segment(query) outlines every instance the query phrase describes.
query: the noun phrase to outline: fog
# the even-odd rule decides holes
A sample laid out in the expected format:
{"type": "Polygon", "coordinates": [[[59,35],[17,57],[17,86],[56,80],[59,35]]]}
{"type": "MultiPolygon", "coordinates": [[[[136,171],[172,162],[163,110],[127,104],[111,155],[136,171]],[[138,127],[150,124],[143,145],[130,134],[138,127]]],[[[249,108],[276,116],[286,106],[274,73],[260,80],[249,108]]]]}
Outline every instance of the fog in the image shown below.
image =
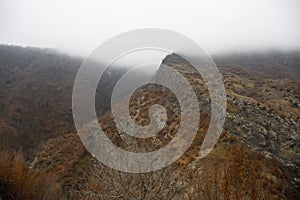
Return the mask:
{"type": "Polygon", "coordinates": [[[272,49],[291,49],[300,48],[300,1],[296,0],[228,0],[224,1],[210,0],[205,1],[153,0],[149,1],[133,0],[122,1],[118,0],[87,0],[83,1],[69,0],[29,0],[25,1],[13,0],[0,0],[0,43],[53,48],[72,54],[86,56],[104,41],[115,35],[127,31],[140,28],[159,28],[168,29],[182,33],[203,46],[209,53],[213,54],[221,52],[272,49]]]}

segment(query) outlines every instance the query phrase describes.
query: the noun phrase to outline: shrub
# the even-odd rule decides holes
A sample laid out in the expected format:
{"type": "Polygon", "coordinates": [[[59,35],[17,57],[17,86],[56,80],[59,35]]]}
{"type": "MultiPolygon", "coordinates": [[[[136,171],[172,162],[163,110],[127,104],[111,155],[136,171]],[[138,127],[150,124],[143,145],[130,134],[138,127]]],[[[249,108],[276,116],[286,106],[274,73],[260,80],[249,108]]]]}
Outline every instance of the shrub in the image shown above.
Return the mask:
{"type": "Polygon", "coordinates": [[[36,172],[29,169],[27,165],[21,152],[0,152],[0,199],[29,200],[30,199],[57,199],[60,193],[60,189],[58,185],[55,181],[55,176],[52,174],[48,174],[44,172],[36,172]]]}

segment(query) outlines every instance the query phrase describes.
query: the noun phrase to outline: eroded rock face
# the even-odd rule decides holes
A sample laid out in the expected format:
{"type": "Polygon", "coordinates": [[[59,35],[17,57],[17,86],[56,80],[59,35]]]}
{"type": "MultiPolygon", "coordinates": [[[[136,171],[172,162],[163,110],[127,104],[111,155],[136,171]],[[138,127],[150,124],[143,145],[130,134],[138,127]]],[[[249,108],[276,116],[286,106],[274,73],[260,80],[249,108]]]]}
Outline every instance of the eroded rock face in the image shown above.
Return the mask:
{"type": "MultiPolygon", "coordinates": [[[[300,86],[298,82],[289,79],[287,71],[285,76],[273,76],[275,72],[268,74],[268,68],[272,68],[267,63],[263,73],[247,66],[238,66],[234,62],[233,65],[221,66],[219,67],[222,74],[227,94],[227,116],[224,128],[228,134],[236,136],[250,149],[263,153],[267,157],[274,157],[285,167],[289,170],[293,177],[293,183],[298,189],[300,186],[300,112],[299,108],[300,86]]],[[[196,76],[189,63],[181,59],[176,55],[169,55],[163,63],[178,69],[188,77],[198,95],[198,99],[202,110],[209,111],[209,96],[205,84],[199,75],[196,76]]]]}
{"type": "MultiPolygon", "coordinates": [[[[299,188],[299,178],[300,174],[299,166],[300,168],[299,143],[300,139],[299,134],[299,123],[291,118],[281,118],[278,114],[273,111],[269,112],[263,109],[259,106],[255,104],[247,103],[242,100],[237,100],[241,106],[246,106],[245,110],[235,113],[227,113],[226,128],[228,133],[239,137],[242,142],[246,144],[250,148],[263,153],[267,156],[276,158],[277,160],[291,172],[294,177],[293,183],[299,188]]],[[[230,96],[227,99],[232,100],[230,96]]]]}

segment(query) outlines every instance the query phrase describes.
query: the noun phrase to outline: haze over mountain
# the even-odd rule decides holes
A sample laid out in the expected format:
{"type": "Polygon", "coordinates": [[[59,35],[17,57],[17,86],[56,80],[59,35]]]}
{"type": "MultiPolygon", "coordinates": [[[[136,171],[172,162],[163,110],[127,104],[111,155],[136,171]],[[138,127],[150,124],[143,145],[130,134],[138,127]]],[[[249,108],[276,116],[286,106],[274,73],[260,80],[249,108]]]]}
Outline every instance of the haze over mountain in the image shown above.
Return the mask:
{"type": "MultiPolygon", "coordinates": [[[[124,1],[114,0],[29,0],[25,1],[11,0],[0,0],[0,200],[31,200],[84,199],[163,200],[167,199],[202,200],[259,200],[300,200],[300,17],[300,0],[189,0],[154,0],[150,1],[128,0],[124,1]],[[187,54],[194,58],[204,58],[191,46],[186,46],[178,39],[169,45],[178,49],[159,49],[159,47],[139,48],[124,52],[107,66],[107,57],[89,57],[98,46],[118,34],[142,28],[157,28],[171,30],[189,38],[201,46],[213,60],[221,74],[226,94],[226,116],[218,140],[206,157],[200,159],[211,120],[212,102],[206,81],[180,53],[187,54]],[[100,126],[114,146],[126,151],[143,153],[154,152],[168,145],[172,148],[166,159],[183,149],[183,154],[171,164],[159,170],[145,173],[127,173],[112,168],[99,161],[105,157],[116,162],[125,169],[130,161],[126,156],[115,157],[110,148],[102,148],[97,143],[103,139],[97,130],[100,126]],[[95,105],[74,101],[84,107],[95,106],[96,117],[80,120],[80,133],[75,127],[74,116],[86,114],[85,110],[78,112],[72,110],[72,97],[76,75],[81,65],[87,61],[95,72],[101,68],[104,72],[98,83],[92,86],[95,91],[95,105]],[[135,82],[162,80],[170,81],[178,89],[183,84],[164,70],[165,65],[184,77],[186,82],[192,89],[193,95],[184,89],[177,95],[186,100],[195,99],[196,105],[182,103],[170,89],[153,83],[143,85],[129,95],[135,82]],[[148,138],[133,137],[133,133],[145,134],[145,129],[135,130],[135,126],[146,126],[152,122],[160,125],[160,131],[148,138]],[[186,141],[172,142],[182,127],[184,137],[198,130],[190,146],[185,148],[186,141]],[[166,112],[151,113],[153,106],[157,104],[163,106],[166,112]],[[198,105],[200,109],[200,121],[192,113],[198,105]],[[128,72],[136,73],[120,84],[128,72]],[[113,94],[113,90],[121,85],[124,90],[113,94]],[[106,151],[99,160],[97,152],[106,151]],[[152,63],[141,71],[139,66],[152,63]],[[117,118],[115,114],[125,114],[117,118]],[[187,112],[180,109],[189,108],[187,112]]],[[[92,89],[87,85],[81,84],[79,95],[80,100],[93,100],[94,95],[85,95],[92,89]]],[[[140,38],[132,38],[123,44],[138,44],[140,38]]],[[[157,43],[170,40],[148,35],[157,43]]],[[[149,167],[146,162],[135,162],[137,171],[141,165],[149,167]]],[[[222,86],[213,91],[219,96],[222,86]]],[[[120,50],[116,43],[112,52],[120,50]]],[[[89,82],[89,77],[82,82],[89,82]]],[[[161,160],[153,160],[154,164],[161,160]]]]}
{"type": "Polygon", "coordinates": [[[0,43],[15,44],[40,47],[49,47],[73,54],[86,56],[104,41],[120,33],[141,28],[160,28],[172,30],[185,35],[203,46],[206,50],[212,54],[221,52],[236,51],[276,49],[292,49],[300,47],[300,30],[299,22],[300,16],[299,12],[300,4],[299,0],[234,0],[220,1],[216,0],[192,1],[169,0],[161,1],[157,0],[149,1],[130,0],[126,1],[108,0],[101,1],[93,0],[88,1],[56,0],[46,0],[42,1],[36,0],[20,1],[16,0],[4,1],[0,1],[0,43]]]}
{"type": "MultiPolygon", "coordinates": [[[[201,77],[195,74],[189,64],[176,54],[170,54],[163,59],[162,63],[172,67],[188,78],[198,96],[202,119],[199,123],[200,128],[194,143],[186,153],[171,166],[170,172],[159,171],[149,175],[156,180],[160,177],[166,177],[172,184],[181,182],[188,188],[196,188],[197,180],[205,180],[202,187],[216,188],[221,195],[230,195],[221,189],[226,182],[212,182],[195,171],[199,170],[216,177],[219,172],[219,180],[228,180],[228,184],[235,184],[236,177],[241,177],[242,185],[237,184],[233,188],[245,187],[259,195],[265,195],[267,199],[297,199],[299,195],[300,172],[299,153],[300,87],[299,83],[300,51],[281,52],[277,51],[255,53],[223,54],[214,55],[214,58],[223,76],[227,97],[227,115],[223,133],[217,145],[205,160],[197,160],[197,153],[207,129],[210,113],[208,90],[201,77]],[[177,182],[164,173],[176,175],[177,182]],[[229,177],[220,176],[226,170],[229,177]],[[247,171],[242,171],[245,164],[247,171]],[[211,166],[215,161],[218,165],[211,166]],[[195,179],[190,178],[189,172],[195,179]],[[237,172],[245,175],[236,175],[237,172]]],[[[115,194],[110,185],[102,185],[101,181],[94,179],[101,173],[105,182],[114,178],[118,181],[137,180],[131,190],[138,197],[144,178],[117,172],[100,165],[86,150],[77,136],[72,118],[71,99],[73,83],[82,59],[59,53],[50,49],[29,48],[1,45],[0,50],[0,110],[1,153],[21,149],[30,168],[29,173],[38,173],[55,174],[56,180],[48,187],[52,194],[62,194],[61,198],[94,199],[93,195],[106,194],[115,194]]],[[[118,67],[108,69],[98,85],[96,99],[96,108],[101,126],[115,144],[129,148],[155,149],[167,144],[172,138],[178,128],[178,105],[173,96],[159,87],[145,86],[133,94],[130,111],[138,123],[148,123],[147,108],[156,102],[167,107],[169,119],[167,126],[155,139],[138,140],[138,144],[132,137],[116,133],[116,128],[110,113],[110,96],[115,83],[129,68],[118,67]]],[[[188,195],[193,199],[197,199],[194,195],[201,194],[201,190],[194,191],[177,186],[175,196],[188,195]]],[[[166,185],[160,194],[165,198],[168,193],[170,185],[166,185]]],[[[129,195],[128,191],[119,188],[120,195],[129,195]]],[[[86,130],[93,130],[91,125],[87,124],[86,130]]],[[[250,195],[239,191],[236,195],[250,195]]],[[[12,161],[3,160],[3,163],[16,162],[12,161]]],[[[0,172],[0,182],[4,176],[0,172]]]]}

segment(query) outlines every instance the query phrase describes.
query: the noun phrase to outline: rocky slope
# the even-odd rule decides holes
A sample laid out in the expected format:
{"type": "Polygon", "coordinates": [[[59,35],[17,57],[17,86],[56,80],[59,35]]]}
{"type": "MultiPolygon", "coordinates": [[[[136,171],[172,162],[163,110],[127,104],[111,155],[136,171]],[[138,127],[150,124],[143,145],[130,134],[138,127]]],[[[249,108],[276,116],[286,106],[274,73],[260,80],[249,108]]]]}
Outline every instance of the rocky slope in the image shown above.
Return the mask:
{"type": "MultiPolygon", "coordinates": [[[[300,162],[300,133],[300,85],[298,81],[291,78],[299,72],[300,65],[298,57],[294,56],[295,60],[289,60],[284,56],[280,61],[285,63],[287,67],[281,65],[281,69],[276,76],[272,75],[276,73],[273,69],[279,70],[278,64],[274,66],[269,64],[276,63],[280,58],[277,54],[275,61],[269,62],[260,57],[253,60],[251,56],[239,58],[248,61],[247,65],[237,61],[230,64],[221,65],[219,61],[219,68],[223,76],[227,97],[227,116],[224,128],[228,134],[236,136],[241,141],[249,148],[262,153],[268,157],[274,157],[285,167],[289,170],[293,177],[293,183],[298,189],[300,186],[299,178],[300,176],[300,162]],[[251,60],[255,66],[251,68],[251,60]]],[[[178,63],[186,69],[190,66],[188,63],[174,55],[166,58],[164,62],[165,64],[176,67],[178,63]]],[[[206,90],[200,87],[203,82],[200,76],[196,77],[191,76],[192,72],[185,77],[194,77],[192,83],[200,92],[206,90]]],[[[201,104],[203,110],[207,110],[208,100],[204,98],[209,95],[204,92],[199,100],[205,102],[201,104]]],[[[222,60],[224,64],[226,60],[222,60]]]]}
{"type": "MultiPolygon", "coordinates": [[[[289,170],[293,177],[293,184],[299,189],[300,166],[299,164],[300,156],[300,129],[299,125],[300,119],[300,86],[299,82],[290,78],[294,75],[299,72],[300,65],[297,66],[293,65],[295,61],[291,59],[290,64],[285,60],[287,66],[293,66],[278,77],[268,73],[268,68],[273,68],[273,65],[269,66],[269,62],[257,62],[254,58],[251,62],[255,63],[255,67],[241,66],[236,65],[240,63],[232,63],[233,66],[224,65],[218,65],[223,76],[227,97],[227,116],[224,128],[228,134],[236,136],[241,141],[249,148],[257,152],[261,152],[267,157],[274,157],[285,167],[289,170]]],[[[173,60],[188,68],[188,63],[177,58],[173,59],[167,57],[164,64],[176,66],[173,60]]],[[[206,91],[197,85],[202,84],[201,77],[193,77],[193,84],[198,87],[198,91],[206,91]]],[[[204,98],[207,94],[201,94],[200,101],[208,101],[204,98]]],[[[202,103],[202,109],[206,111],[208,103],[202,103]]],[[[186,77],[192,77],[190,74],[186,77]]]]}
{"type": "MultiPolygon", "coordinates": [[[[182,179],[186,180],[188,172],[196,175],[199,171],[203,173],[215,173],[212,169],[221,174],[231,168],[224,167],[233,165],[232,160],[242,159],[252,171],[248,171],[249,179],[260,180],[254,184],[264,184],[262,194],[269,195],[267,199],[297,199],[299,187],[299,98],[299,84],[287,77],[279,78],[273,78],[243,66],[219,66],[223,77],[227,94],[227,117],[222,135],[218,143],[208,157],[203,160],[197,160],[198,152],[208,127],[210,115],[210,100],[206,84],[190,65],[190,64],[175,54],[165,57],[163,63],[174,68],[187,78],[196,92],[201,110],[201,119],[199,123],[199,131],[192,145],[184,155],[172,166],[177,169],[172,172],[182,179]],[[220,164],[211,166],[207,163],[218,163],[220,164]]],[[[136,120],[136,124],[143,125],[150,123],[148,113],[151,105],[158,104],[163,105],[167,110],[168,117],[166,125],[156,137],[145,139],[136,139],[124,133],[120,133],[109,112],[99,118],[100,124],[114,144],[131,151],[142,152],[156,150],[169,143],[177,132],[180,119],[180,108],[174,94],[158,85],[148,84],[134,93],[130,102],[130,114],[136,120]]],[[[52,140],[38,157],[38,166],[43,168],[45,162],[56,161],[49,166],[56,168],[61,164],[60,158],[50,153],[48,158],[43,155],[49,151],[49,147],[58,145],[65,139],[52,140]]],[[[86,130],[88,134],[93,134],[93,125],[87,125],[86,130]]],[[[82,163],[82,156],[81,152],[76,163],[82,163]]],[[[193,195],[190,190],[185,190],[184,195],[193,195]]],[[[70,136],[72,144],[79,139],[70,136]]],[[[74,169],[70,167],[67,173],[71,173],[74,169]]],[[[181,183],[194,187],[184,181],[181,183]]],[[[217,182],[217,185],[226,183],[217,182]]],[[[173,148],[181,148],[179,145],[173,148]]],[[[252,189],[257,190],[258,186],[252,189]]],[[[60,154],[64,152],[59,150],[60,154]]],[[[121,104],[117,106],[125,106],[121,104]]]]}
{"type": "MultiPolygon", "coordinates": [[[[227,114],[224,129],[218,143],[210,154],[204,159],[198,159],[198,153],[210,121],[210,100],[206,84],[187,61],[175,54],[166,57],[162,63],[174,68],[188,79],[196,93],[201,111],[198,133],[192,145],[181,158],[171,166],[172,171],[154,173],[153,177],[165,177],[167,185],[161,197],[164,198],[171,188],[177,188],[174,198],[185,199],[198,199],[197,195],[209,193],[232,199],[239,198],[232,193],[244,196],[247,199],[295,199],[299,198],[300,176],[299,129],[300,113],[300,84],[296,77],[299,72],[299,53],[279,53],[231,55],[214,57],[223,76],[227,97],[227,114]],[[204,180],[202,185],[198,184],[199,180],[204,180]],[[215,179],[227,181],[216,181],[215,179]]],[[[75,132],[71,110],[71,98],[72,86],[76,72],[80,64],[80,59],[76,59],[47,50],[0,46],[0,97],[0,118],[1,150],[22,147],[28,154],[27,159],[31,161],[31,169],[35,171],[44,171],[55,173],[66,197],[87,199],[101,196],[103,192],[113,195],[117,189],[124,198],[129,198],[128,193],[139,197],[145,180],[133,175],[124,174],[104,168],[87,152],[75,132]],[[93,178],[99,177],[106,183],[124,181],[122,176],[129,180],[137,180],[131,192],[119,185],[111,186],[103,185],[93,178]]],[[[168,116],[166,126],[155,137],[144,139],[137,139],[118,131],[110,112],[106,112],[109,108],[110,96],[114,83],[125,71],[111,71],[100,81],[106,88],[98,88],[96,103],[100,124],[114,144],[131,151],[141,152],[157,150],[171,141],[179,128],[180,116],[180,107],[174,94],[160,86],[149,84],[141,88],[132,95],[130,102],[130,114],[139,126],[150,123],[148,113],[150,105],[159,104],[166,108],[168,116]]],[[[86,125],[86,133],[93,131],[93,125],[86,125]]],[[[125,106],[119,103],[119,107],[125,106]]]]}

